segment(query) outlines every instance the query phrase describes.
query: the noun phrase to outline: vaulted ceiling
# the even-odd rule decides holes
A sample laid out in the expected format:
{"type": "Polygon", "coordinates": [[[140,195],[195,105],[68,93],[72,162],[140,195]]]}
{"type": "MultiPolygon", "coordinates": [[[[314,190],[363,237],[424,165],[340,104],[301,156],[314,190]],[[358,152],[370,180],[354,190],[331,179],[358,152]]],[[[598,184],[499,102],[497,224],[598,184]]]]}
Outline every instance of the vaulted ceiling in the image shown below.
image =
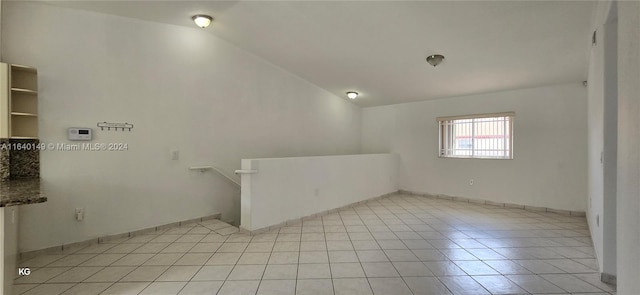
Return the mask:
{"type": "Polygon", "coordinates": [[[207,31],[238,46],[339,96],[345,97],[345,92],[355,90],[362,95],[353,102],[362,106],[374,106],[571,82],[586,80],[590,35],[589,28],[594,2],[579,1],[110,1],[47,1],[51,4],[195,28],[190,16],[202,13],[211,15],[216,19],[207,31]],[[438,52],[447,58],[436,68],[426,63],[425,57],[438,52]]]}

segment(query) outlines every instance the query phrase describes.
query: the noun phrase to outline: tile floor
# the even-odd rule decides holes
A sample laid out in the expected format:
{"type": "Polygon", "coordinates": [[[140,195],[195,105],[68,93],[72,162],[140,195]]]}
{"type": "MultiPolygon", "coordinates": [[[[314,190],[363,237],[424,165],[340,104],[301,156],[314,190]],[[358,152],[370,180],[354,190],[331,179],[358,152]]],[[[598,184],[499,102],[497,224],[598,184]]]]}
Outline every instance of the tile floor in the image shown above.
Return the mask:
{"type": "Polygon", "coordinates": [[[334,294],[338,295],[381,294],[397,295],[408,294],[613,294],[616,288],[600,282],[590,237],[585,218],[412,196],[396,195],[270,232],[252,236],[237,233],[236,229],[220,221],[214,220],[90,246],[71,253],[49,254],[20,262],[19,266],[31,268],[32,274],[15,279],[17,294],[278,294],[334,294]]]}

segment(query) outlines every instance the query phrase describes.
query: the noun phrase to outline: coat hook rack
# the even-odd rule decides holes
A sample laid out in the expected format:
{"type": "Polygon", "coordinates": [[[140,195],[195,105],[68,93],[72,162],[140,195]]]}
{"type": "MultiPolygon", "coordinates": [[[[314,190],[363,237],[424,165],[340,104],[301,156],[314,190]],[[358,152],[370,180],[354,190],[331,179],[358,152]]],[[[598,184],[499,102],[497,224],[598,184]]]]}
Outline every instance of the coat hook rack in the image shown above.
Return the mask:
{"type": "Polygon", "coordinates": [[[134,126],[135,125],[128,123],[124,123],[104,122],[98,122],[97,125],[103,132],[106,127],[107,131],[111,131],[112,127],[117,132],[120,128],[123,132],[126,128],[129,132],[134,126]]]}

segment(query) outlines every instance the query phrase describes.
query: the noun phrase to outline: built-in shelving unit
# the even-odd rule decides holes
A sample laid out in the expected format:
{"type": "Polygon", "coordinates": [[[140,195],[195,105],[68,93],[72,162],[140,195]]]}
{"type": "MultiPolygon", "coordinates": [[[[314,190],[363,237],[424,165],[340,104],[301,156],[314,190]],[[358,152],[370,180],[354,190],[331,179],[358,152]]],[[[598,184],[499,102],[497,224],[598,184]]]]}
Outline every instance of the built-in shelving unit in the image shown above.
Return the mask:
{"type": "Polygon", "coordinates": [[[38,100],[37,71],[35,68],[18,65],[9,65],[9,80],[10,92],[8,102],[9,114],[9,137],[17,139],[36,139],[38,136],[38,100]]]}

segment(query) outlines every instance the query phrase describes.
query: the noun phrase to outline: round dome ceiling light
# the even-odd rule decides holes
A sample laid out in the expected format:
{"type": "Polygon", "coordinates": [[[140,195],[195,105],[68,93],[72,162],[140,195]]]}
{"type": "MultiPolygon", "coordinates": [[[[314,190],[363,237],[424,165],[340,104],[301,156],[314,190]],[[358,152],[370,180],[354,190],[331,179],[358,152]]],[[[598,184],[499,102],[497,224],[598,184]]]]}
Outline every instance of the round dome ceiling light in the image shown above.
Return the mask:
{"type": "Polygon", "coordinates": [[[358,92],[352,91],[350,91],[346,93],[347,97],[351,99],[354,99],[359,95],[358,92]]]}
{"type": "Polygon", "coordinates": [[[214,19],[210,16],[206,15],[194,15],[192,18],[192,19],[197,26],[201,28],[205,28],[209,26],[213,20],[214,19]]]}
{"type": "Polygon", "coordinates": [[[441,63],[446,58],[442,55],[438,54],[434,54],[427,57],[426,60],[429,64],[435,67],[441,63]]]}

